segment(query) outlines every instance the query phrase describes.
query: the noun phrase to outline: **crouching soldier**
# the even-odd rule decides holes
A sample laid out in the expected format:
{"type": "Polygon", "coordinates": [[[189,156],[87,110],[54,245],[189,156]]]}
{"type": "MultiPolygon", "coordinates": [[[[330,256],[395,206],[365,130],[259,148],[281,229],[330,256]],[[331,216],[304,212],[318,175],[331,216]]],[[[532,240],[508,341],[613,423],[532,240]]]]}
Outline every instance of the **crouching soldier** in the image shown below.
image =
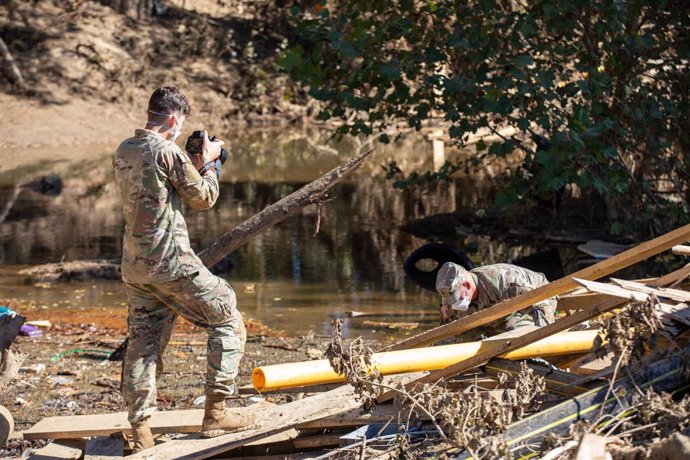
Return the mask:
{"type": "MultiPolygon", "coordinates": [[[[441,296],[441,324],[448,323],[549,283],[544,275],[518,266],[505,263],[482,266],[469,271],[457,264],[446,262],[439,271],[436,280],[436,288],[441,296]]],[[[547,299],[492,323],[486,326],[494,334],[530,325],[543,326],[553,322],[556,308],[556,299],[547,299]]]]}

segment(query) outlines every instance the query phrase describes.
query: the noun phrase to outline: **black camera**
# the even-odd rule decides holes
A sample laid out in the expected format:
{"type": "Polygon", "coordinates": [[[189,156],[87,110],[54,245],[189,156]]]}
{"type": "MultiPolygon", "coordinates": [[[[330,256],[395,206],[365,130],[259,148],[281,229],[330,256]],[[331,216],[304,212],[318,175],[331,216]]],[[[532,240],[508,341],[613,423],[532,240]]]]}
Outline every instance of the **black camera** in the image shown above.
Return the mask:
{"type": "MultiPolygon", "coordinates": [[[[201,154],[203,147],[203,130],[197,130],[192,133],[187,139],[185,146],[185,150],[186,150],[188,154],[201,154]]],[[[219,158],[221,165],[226,162],[229,154],[227,150],[221,147],[221,152],[219,158]]],[[[209,136],[209,141],[215,141],[218,139],[214,136],[209,136]]]]}

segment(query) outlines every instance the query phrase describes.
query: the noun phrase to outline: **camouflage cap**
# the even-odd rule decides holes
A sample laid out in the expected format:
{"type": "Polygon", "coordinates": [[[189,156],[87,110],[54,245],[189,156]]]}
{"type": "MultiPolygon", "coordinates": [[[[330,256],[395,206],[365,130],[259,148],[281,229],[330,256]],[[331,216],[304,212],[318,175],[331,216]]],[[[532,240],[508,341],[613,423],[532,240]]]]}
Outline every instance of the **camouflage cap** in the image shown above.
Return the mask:
{"type": "Polygon", "coordinates": [[[446,262],[439,271],[436,278],[436,289],[441,296],[441,304],[444,306],[451,306],[457,304],[460,299],[460,288],[463,282],[466,278],[469,272],[461,266],[451,262],[446,262]]]}

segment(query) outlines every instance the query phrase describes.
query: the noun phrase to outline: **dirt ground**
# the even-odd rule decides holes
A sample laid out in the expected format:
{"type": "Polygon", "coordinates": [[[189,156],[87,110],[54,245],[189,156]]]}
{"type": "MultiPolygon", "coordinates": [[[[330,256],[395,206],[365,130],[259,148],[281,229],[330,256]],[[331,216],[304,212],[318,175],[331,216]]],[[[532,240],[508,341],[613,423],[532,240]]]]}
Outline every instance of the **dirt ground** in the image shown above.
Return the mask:
{"type": "MultiPolygon", "coordinates": [[[[34,338],[19,336],[11,349],[26,354],[18,377],[7,391],[0,395],[0,403],[11,412],[15,420],[15,433],[27,429],[44,417],[109,413],[126,410],[119,389],[121,362],[106,360],[107,356],[125,339],[125,327],[103,327],[94,322],[79,323],[77,317],[62,321],[52,318],[52,328],[42,329],[44,336],[34,338]]],[[[178,319],[175,331],[164,357],[164,372],[158,383],[158,406],[160,410],[170,410],[203,408],[203,386],[206,363],[206,341],[204,331],[178,319]]],[[[248,340],[238,382],[241,387],[251,385],[250,377],[252,369],[260,364],[303,361],[321,357],[329,339],[312,335],[305,337],[287,337],[284,331],[272,331],[251,320],[248,325],[248,340]]],[[[45,445],[46,441],[27,441],[14,437],[4,448],[0,448],[0,457],[20,456],[29,449],[45,445]]],[[[293,394],[273,394],[259,395],[247,389],[234,404],[244,405],[256,402],[258,398],[281,403],[288,402],[297,396],[293,394]]],[[[37,318],[37,312],[28,312],[28,318],[37,318]]],[[[108,323],[104,317],[96,322],[108,323]]],[[[116,323],[123,324],[122,317],[116,323]]]]}
{"type": "MultiPolygon", "coordinates": [[[[19,88],[7,72],[0,73],[0,128],[4,149],[2,171],[16,170],[37,160],[54,161],[51,146],[115,143],[143,124],[148,97],[155,88],[164,85],[178,85],[189,98],[193,107],[193,116],[185,123],[183,135],[200,128],[219,131],[228,127],[282,125],[303,121],[308,108],[301,89],[295,87],[278,71],[278,54],[286,45],[281,19],[284,11],[268,2],[165,1],[167,8],[162,15],[137,17],[135,12],[123,15],[95,1],[48,0],[39,2],[3,2],[0,6],[0,26],[1,34],[26,82],[26,89],[19,88]]],[[[88,157],[88,150],[80,149],[76,153],[88,157]]]]}

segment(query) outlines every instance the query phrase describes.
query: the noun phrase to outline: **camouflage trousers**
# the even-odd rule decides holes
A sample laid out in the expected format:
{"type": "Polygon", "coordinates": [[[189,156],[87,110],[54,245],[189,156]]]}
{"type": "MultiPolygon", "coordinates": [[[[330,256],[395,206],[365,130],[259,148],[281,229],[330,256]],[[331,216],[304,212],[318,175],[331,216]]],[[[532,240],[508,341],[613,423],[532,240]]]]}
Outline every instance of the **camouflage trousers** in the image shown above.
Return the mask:
{"type": "MultiPolygon", "coordinates": [[[[513,313],[502,319],[490,323],[480,328],[463,333],[462,336],[458,336],[458,341],[468,341],[481,340],[481,337],[487,335],[492,336],[505,332],[528,326],[537,326],[541,327],[554,322],[557,305],[556,299],[547,299],[534,306],[513,313]]],[[[449,308],[441,306],[441,324],[446,324],[480,311],[474,306],[470,306],[466,312],[460,313],[449,308]]]]}
{"type": "Polygon", "coordinates": [[[556,299],[549,299],[531,307],[511,314],[505,319],[503,329],[507,331],[516,329],[527,326],[535,325],[541,327],[554,322],[557,303],[556,299]]]}
{"type": "Polygon", "coordinates": [[[213,275],[204,267],[200,267],[199,273],[164,283],[152,284],[139,284],[125,283],[128,296],[128,328],[129,340],[123,368],[122,383],[123,396],[129,411],[129,423],[137,423],[150,417],[156,408],[156,378],[163,373],[162,356],[170,339],[175,320],[178,314],[195,325],[205,328],[208,334],[207,349],[207,365],[205,391],[206,395],[219,395],[232,396],[236,394],[235,380],[244,351],[246,332],[242,317],[236,306],[235,293],[227,282],[213,275]]]}

